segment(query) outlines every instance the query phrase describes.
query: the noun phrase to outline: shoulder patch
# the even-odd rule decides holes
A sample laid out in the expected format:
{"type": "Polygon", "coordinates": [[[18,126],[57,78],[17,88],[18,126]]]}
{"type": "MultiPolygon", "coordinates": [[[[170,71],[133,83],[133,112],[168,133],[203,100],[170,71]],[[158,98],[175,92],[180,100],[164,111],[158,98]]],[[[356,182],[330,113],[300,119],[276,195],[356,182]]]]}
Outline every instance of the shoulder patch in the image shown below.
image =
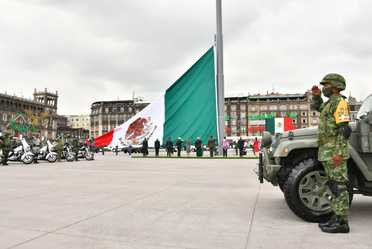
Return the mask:
{"type": "Polygon", "coordinates": [[[346,100],[343,99],[339,101],[338,105],[334,114],[334,116],[336,123],[337,124],[345,122],[349,122],[351,121],[350,116],[349,108],[348,104],[346,100]]]}

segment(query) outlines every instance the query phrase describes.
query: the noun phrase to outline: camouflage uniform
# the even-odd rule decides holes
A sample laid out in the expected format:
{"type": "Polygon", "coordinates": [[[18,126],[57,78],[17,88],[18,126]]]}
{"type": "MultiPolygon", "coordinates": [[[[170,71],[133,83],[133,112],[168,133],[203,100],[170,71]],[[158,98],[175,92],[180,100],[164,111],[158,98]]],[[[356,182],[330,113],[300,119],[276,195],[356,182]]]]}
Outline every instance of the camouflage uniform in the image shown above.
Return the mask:
{"type": "Polygon", "coordinates": [[[62,156],[64,148],[64,144],[63,139],[64,138],[60,137],[57,140],[57,144],[55,148],[56,148],[57,154],[57,160],[60,161],[61,161],[62,156]]]}
{"type": "Polygon", "coordinates": [[[323,164],[328,180],[328,184],[332,193],[331,204],[331,208],[335,215],[342,218],[342,220],[347,221],[349,204],[348,181],[347,163],[346,162],[349,157],[347,137],[346,139],[339,131],[340,126],[346,126],[350,120],[349,113],[349,107],[344,97],[340,95],[332,95],[327,102],[323,103],[321,96],[314,96],[313,99],[312,108],[320,112],[318,132],[318,146],[319,144],[318,160],[323,164]],[[338,154],[342,160],[338,166],[334,164],[333,157],[338,154]]]}
{"type": "Polygon", "coordinates": [[[2,151],[2,159],[1,161],[2,165],[7,165],[8,157],[9,154],[11,150],[11,144],[10,137],[8,133],[5,133],[0,139],[0,148],[2,151]]]}

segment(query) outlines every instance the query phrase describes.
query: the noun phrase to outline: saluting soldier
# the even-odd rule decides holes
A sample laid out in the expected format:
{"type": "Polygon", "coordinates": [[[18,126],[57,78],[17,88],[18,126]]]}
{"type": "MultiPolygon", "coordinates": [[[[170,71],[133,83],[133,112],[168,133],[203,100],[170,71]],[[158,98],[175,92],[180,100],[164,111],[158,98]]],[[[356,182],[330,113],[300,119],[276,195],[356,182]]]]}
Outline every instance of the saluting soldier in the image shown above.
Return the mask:
{"type": "Polygon", "coordinates": [[[312,108],[320,112],[318,131],[318,142],[319,148],[318,155],[318,159],[324,167],[328,180],[327,184],[332,192],[331,201],[331,208],[333,212],[332,218],[327,222],[318,224],[323,232],[332,233],[349,233],[348,217],[349,201],[348,175],[347,168],[347,159],[349,158],[348,143],[348,139],[351,134],[351,129],[348,125],[350,121],[349,108],[346,98],[339,93],[346,89],[346,83],[344,77],[338,74],[331,73],[325,76],[320,83],[324,87],[320,90],[317,86],[313,86],[312,91],[313,99],[312,108]],[[324,104],[321,95],[321,91],[328,100],[324,104]]]}

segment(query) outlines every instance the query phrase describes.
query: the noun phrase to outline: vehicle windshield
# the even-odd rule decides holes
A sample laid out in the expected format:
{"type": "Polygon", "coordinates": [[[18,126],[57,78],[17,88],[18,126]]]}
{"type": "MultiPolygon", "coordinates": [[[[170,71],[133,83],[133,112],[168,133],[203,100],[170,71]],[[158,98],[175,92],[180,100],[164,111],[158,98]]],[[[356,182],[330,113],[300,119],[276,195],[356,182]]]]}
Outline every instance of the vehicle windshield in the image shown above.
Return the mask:
{"type": "Polygon", "coordinates": [[[370,95],[364,100],[362,105],[360,109],[357,114],[357,119],[359,119],[364,116],[367,115],[368,112],[372,111],[372,94],[370,95]]]}

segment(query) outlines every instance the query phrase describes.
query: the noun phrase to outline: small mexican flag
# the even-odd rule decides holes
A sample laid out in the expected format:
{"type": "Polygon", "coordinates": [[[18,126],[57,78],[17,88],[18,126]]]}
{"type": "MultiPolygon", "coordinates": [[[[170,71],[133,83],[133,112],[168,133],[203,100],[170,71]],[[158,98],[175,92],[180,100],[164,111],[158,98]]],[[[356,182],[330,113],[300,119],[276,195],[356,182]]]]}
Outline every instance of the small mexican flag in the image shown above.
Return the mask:
{"type": "Polygon", "coordinates": [[[218,139],[217,134],[217,111],[215,70],[214,59],[214,47],[212,47],[188,70],[173,84],[167,89],[162,97],[152,103],[120,126],[101,136],[96,138],[94,142],[97,147],[108,146],[117,146],[141,145],[145,137],[148,141],[151,147],[156,139],[164,142],[170,137],[173,141],[179,137],[185,140],[191,137],[193,141],[199,136],[205,143],[210,136],[218,139]]]}
{"type": "Polygon", "coordinates": [[[286,131],[288,131],[296,129],[296,126],[293,125],[293,119],[288,117],[284,117],[279,118],[276,118],[266,119],[266,131],[270,132],[271,134],[282,133],[286,131]]]}

